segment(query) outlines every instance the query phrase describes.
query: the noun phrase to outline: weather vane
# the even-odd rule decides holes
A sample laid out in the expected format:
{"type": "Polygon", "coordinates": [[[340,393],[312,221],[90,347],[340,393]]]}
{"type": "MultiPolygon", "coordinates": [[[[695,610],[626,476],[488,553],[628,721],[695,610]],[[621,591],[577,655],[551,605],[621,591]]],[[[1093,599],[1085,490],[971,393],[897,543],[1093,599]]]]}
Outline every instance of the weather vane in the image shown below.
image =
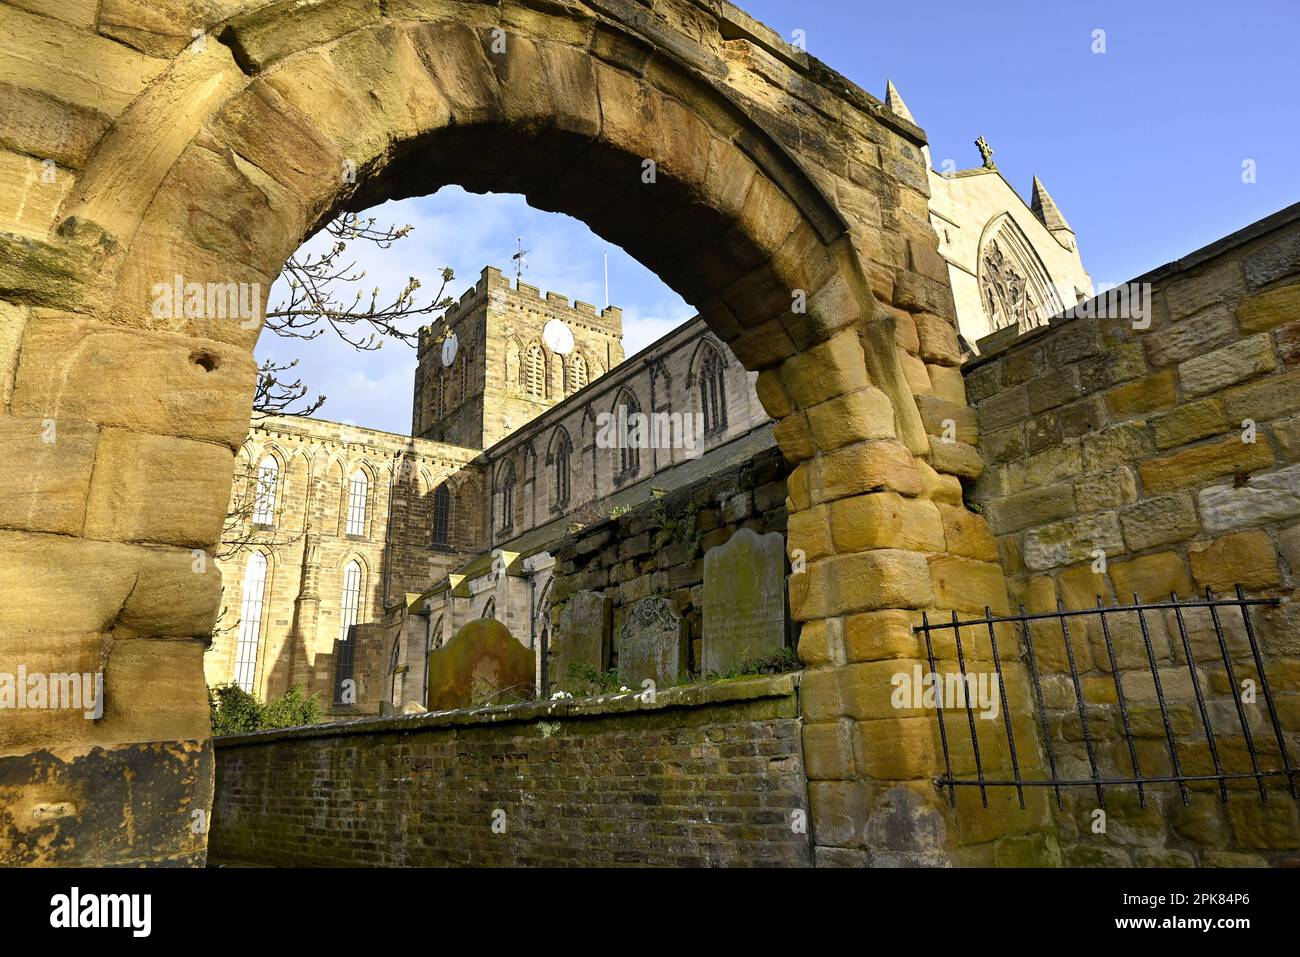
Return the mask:
{"type": "Polygon", "coordinates": [[[525,260],[526,256],[529,251],[522,248],[522,237],[517,237],[517,251],[511,258],[515,262],[516,278],[516,285],[518,285],[525,267],[525,260]]]}
{"type": "Polygon", "coordinates": [[[996,165],[991,158],[994,151],[982,135],[974,142],[981,154],[983,162],[983,167],[987,169],[997,169],[996,165]]]}

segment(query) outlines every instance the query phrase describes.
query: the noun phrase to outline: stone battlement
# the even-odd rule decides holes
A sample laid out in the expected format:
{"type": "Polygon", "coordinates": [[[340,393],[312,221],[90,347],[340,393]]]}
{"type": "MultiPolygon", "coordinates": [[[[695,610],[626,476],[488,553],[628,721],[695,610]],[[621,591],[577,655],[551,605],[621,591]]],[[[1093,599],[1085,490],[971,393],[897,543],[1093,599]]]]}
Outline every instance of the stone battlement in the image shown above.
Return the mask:
{"type": "Polygon", "coordinates": [[[492,292],[504,293],[509,297],[526,302],[535,301],[558,313],[569,313],[558,317],[579,323],[588,328],[599,327],[621,329],[621,307],[611,305],[601,309],[582,300],[570,300],[570,296],[554,291],[542,292],[539,287],[522,281],[512,281],[498,266],[485,266],[475,284],[467,288],[456,302],[452,304],[440,318],[430,325],[420,329],[419,352],[424,353],[431,345],[440,341],[446,330],[456,325],[459,320],[478,306],[483,298],[492,292]]]}

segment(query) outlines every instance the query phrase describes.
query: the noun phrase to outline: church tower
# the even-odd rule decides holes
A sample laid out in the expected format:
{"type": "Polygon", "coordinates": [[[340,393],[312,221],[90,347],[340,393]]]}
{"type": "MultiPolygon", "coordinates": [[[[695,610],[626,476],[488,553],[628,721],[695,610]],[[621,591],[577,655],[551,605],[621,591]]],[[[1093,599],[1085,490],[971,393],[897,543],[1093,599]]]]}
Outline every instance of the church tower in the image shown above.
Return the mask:
{"type": "Polygon", "coordinates": [[[599,311],[593,306],[550,291],[543,297],[538,288],[518,280],[514,285],[497,267],[485,267],[476,283],[435,323],[420,331],[411,432],[416,437],[477,449],[489,447],[623,361],[621,308],[611,306],[599,311]],[[571,336],[572,348],[563,353],[552,347],[565,348],[571,336]]]}

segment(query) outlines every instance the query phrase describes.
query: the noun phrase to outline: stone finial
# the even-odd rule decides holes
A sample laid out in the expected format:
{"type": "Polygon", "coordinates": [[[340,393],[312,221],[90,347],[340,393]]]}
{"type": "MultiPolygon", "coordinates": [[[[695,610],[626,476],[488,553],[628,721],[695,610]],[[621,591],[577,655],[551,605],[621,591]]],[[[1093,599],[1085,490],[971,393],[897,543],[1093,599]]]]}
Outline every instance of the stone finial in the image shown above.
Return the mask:
{"type": "Polygon", "coordinates": [[[994,151],[982,135],[974,142],[981,154],[983,168],[993,170],[997,169],[996,165],[992,158],[994,151]]]}
{"type": "Polygon", "coordinates": [[[886,107],[897,116],[915,124],[915,119],[892,81],[887,79],[885,102],[886,107]]]}

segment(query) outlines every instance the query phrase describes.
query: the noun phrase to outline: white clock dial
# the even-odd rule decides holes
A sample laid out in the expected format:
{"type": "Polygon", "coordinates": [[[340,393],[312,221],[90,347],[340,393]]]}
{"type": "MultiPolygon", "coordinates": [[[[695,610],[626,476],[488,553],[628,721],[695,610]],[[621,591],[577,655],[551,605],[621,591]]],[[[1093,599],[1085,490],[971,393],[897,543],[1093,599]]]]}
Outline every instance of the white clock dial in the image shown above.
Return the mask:
{"type": "Polygon", "coordinates": [[[458,349],[458,342],[456,334],[452,332],[444,340],[442,350],[442,360],[444,367],[449,367],[454,363],[458,349]]]}
{"type": "Polygon", "coordinates": [[[562,320],[552,319],[545,324],[543,331],[543,340],[550,350],[559,355],[567,355],[573,350],[575,342],[572,331],[562,320]]]}

